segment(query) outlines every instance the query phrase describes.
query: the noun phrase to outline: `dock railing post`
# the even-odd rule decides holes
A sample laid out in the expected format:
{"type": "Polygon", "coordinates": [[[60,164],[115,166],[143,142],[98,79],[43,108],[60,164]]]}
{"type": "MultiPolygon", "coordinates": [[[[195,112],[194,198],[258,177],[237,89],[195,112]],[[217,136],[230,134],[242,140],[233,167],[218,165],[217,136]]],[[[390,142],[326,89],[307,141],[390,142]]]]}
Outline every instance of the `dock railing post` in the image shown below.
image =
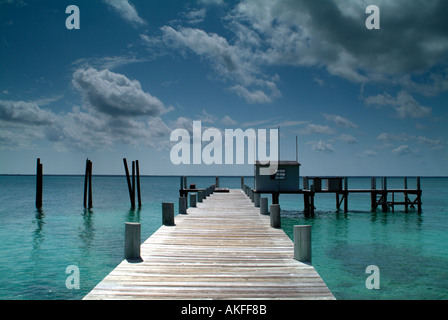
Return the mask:
{"type": "Polygon", "coordinates": [[[200,190],[196,193],[198,193],[198,197],[197,201],[201,203],[203,202],[204,196],[204,191],[200,190]]]}
{"type": "Polygon", "coordinates": [[[268,198],[266,197],[261,197],[260,200],[260,214],[267,215],[269,214],[268,209],[268,198]]]}
{"type": "Polygon", "coordinates": [[[278,204],[271,204],[270,207],[270,223],[272,228],[281,228],[280,206],[279,204],[278,204]]]}
{"type": "Polygon", "coordinates": [[[260,207],[260,193],[254,192],[254,207],[260,207]]]}
{"type": "Polygon", "coordinates": [[[187,214],[187,198],[185,197],[179,197],[179,214],[187,214]]]}
{"type": "Polygon", "coordinates": [[[162,221],[163,225],[168,226],[173,226],[175,225],[174,220],[174,204],[172,203],[162,203],[162,221]]]}
{"type": "Polygon", "coordinates": [[[190,207],[197,207],[197,194],[195,193],[191,193],[190,196],[190,207]]]}
{"type": "Polygon", "coordinates": [[[311,248],[311,225],[294,225],[294,259],[298,261],[311,264],[312,253],[311,248]]]}
{"type": "Polygon", "coordinates": [[[140,254],[141,230],[141,224],[139,223],[125,222],[125,251],[124,255],[126,260],[142,261],[140,254]]]}

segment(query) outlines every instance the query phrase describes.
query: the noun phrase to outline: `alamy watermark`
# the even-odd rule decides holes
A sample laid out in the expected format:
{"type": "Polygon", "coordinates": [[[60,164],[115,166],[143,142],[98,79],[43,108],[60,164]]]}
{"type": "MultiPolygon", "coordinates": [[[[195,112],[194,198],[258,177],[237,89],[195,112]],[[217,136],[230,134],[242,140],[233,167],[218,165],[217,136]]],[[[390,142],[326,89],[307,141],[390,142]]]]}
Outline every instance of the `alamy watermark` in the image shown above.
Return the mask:
{"type": "Polygon", "coordinates": [[[213,128],[208,128],[202,132],[202,125],[201,121],[193,121],[192,136],[188,130],[180,128],[173,130],[170,136],[170,142],[177,142],[172,148],[170,154],[170,159],[172,163],[176,165],[183,164],[204,164],[208,165],[215,164],[221,165],[222,164],[230,165],[237,164],[254,164],[256,160],[267,167],[260,167],[260,175],[272,175],[277,172],[278,162],[278,134],[278,129],[269,129],[269,139],[265,128],[256,130],[251,128],[245,130],[239,129],[224,129],[224,139],[223,134],[219,129],[213,128]],[[203,142],[207,143],[203,148],[203,142]],[[269,145],[269,156],[268,153],[268,143],[269,145]]]}
{"type": "Polygon", "coordinates": [[[70,275],[66,278],[65,284],[67,289],[80,289],[80,271],[77,265],[70,265],[66,267],[65,273],[70,275]]]}
{"type": "Polygon", "coordinates": [[[373,289],[380,289],[380,271],[378,266],[374,265],[368,265],[365,271],[367,275],[368,273],[369,275],[366,279],[365,284],[366,288],[370,290],[373,289]]]}

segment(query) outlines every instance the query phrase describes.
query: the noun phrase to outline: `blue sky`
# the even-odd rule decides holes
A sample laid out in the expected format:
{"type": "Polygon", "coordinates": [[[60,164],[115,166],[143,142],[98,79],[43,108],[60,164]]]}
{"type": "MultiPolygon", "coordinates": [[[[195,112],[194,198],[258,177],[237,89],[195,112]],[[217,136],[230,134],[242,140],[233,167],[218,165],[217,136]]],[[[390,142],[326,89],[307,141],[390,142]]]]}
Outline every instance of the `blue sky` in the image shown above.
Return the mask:
{"type": "Polygon", "coordinates": [[[280,0],[196,0],[186,1],[96,0],[82,1],[0,0],[0,174],[34,174],[36,157],[41,157],[46,174],[83,174],[86,157],[93,161],[94,174],[124,174],[122,159],[139,160],[142,174],[179,175],[234,175],[253,174],[251,165],[173,165],[170,160],[170,133],[177,128],[191,129],[193,121],[202,121],[203,128],[234,129],[274,129],[280,126],[282,160],[295,160],[295,137],[298,136],[301,175],[448,175],[448,132],[446,128],[448,93],[448,2],[443,0],[422,1],[280,0]],[[380,10],[380,30],[368,30],[365,26],[367,5],[376,4],[380,10]],[[68,5],[77,5],[80,11],[80,29],[68,30],[65,25],[68,5]]]}

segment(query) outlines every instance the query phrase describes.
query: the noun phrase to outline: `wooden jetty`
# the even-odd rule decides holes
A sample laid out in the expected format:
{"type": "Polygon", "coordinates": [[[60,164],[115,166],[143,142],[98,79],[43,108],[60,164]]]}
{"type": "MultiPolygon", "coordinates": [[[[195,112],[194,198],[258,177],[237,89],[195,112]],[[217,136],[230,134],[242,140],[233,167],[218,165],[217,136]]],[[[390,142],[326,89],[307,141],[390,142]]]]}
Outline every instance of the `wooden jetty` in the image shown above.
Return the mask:
{"type": "Polygon", "coordinates": [[[100,299],[335,299],[312,265],[294,260],[294,244],[281,229],[270,227],[270,216],[260,214],[260,209],[255,206],[242,190],[231,189],[226,192],[214,193],[194,207],[189,207],[186,214],[180,214],[175,217],[175,226],[163,226],[141,245],[141,262],[124,260],[89,293],[84,298],[85,300],[100,299]]]}

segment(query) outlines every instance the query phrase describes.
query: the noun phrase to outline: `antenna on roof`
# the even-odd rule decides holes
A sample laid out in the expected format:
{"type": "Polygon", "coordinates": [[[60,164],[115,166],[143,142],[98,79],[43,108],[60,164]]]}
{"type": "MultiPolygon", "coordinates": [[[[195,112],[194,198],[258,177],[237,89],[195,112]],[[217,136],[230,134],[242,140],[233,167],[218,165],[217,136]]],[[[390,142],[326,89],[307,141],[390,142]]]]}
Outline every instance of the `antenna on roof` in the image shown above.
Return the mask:
{"type": "Polygon", "coordinates": [[[298,138],[296,135],[296,162],[298,162],[298,138]]]}
{"type": "Polygon", "coordinates": [[[278,164],[280,164],[280,126],[278,126],[278,164]]]}

